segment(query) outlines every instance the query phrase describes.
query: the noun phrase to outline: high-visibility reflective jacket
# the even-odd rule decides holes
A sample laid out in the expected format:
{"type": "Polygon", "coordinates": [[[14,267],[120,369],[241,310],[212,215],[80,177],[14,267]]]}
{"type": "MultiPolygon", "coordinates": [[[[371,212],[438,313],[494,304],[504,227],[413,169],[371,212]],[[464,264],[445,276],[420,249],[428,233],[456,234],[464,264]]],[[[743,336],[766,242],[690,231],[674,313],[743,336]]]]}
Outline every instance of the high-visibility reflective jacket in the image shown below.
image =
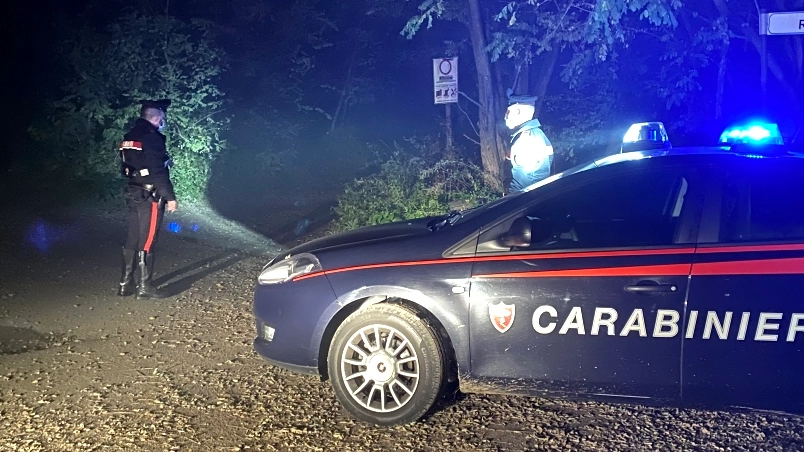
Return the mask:
{"type": "Polygon", "coordinates": [[[512,143],[509,156],[512,166],[512,177],[508,189],[509,193],[522,191],[527,187],[549,176],[551,172],[553,157],[553,146],[542,130],[538,119],[533,119],[522,124],[512,135],[512,143]]]}

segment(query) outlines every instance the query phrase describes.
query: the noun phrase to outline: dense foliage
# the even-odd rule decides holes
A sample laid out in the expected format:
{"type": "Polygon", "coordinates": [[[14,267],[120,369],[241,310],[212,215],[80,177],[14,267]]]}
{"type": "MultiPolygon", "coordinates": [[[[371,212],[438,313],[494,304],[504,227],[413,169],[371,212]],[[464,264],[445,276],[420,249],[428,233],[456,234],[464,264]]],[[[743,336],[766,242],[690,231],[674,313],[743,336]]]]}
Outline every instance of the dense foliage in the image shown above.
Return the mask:
{"type": "MultiPolygon", "coordinates": [[[[436,28],[435,18],[462,23],[471,31],[476,28],[491,39],[481,52],[462,52],[461,57],[488,59],[495,70],[484,72],[478,65],[478,84],[492,82],[501,98],[506,90],[537,96],[537,117],[554,132],[551,137],[564,158],[570,160],[592,149],[580,152],[579,147],[598,146],[597,152],[606,148],[604,141],[616,137],[612,129],[624,131],[630,121],[663,120],[674,137],[707,134],[706,126],[722,127],[722,123],[767,114],[793,137],[804,116],[804,57],[804,36],[774,36],[764,41],[759,34],[760,8],[776,11],[797,11],[804,7],[803,0],[778,0],[771,5],[748,0],[685,2],[677,0],[566,0],[550,1],[512,0],[495,5],[484,4],[484,21],[475,24],[469,18],[472,4],[478,0],[423,0],[402,31],[406,36],[421,35],[420,28],[436,28]],[[767,57],[767,82],[761,82],[761,55],[767,57]]],[[[501,115],[501,111],[481,111],[479,115],[501,115]]]]}
{"type": "Polygon", "coordinates": [[[129,14],[101,32],[88,28],[81,31],[64,49],[69,76],[63,87],[64,96],[54,104],[48,119],[37,123],[30,129],[35,138],[47,146],[50,166],[65,170],[67,176],[95,187],[97,193],[110,194],[119,184],[119,163],[116,150],[122,137],[138,115],[141,99],[171,98],[172,104],[168,111],[168,149],[175,163],[172,178],[178,197],[186,200],[201,199],[204,195],[212,162],[226,145],[220,133],[227,128],[228,120],[223,111],[224,101],[215,81],[223,69],[220,51],[213,47],[209,24],[198,21],[185,23],[170,17],[150,17],[129,14]]]}
{"type": "MultiPolygon", "coordinates": [[[[444,214],[450,211],[467,209],[502,196],[485,182],[481,167],[453,158],[432,158],[433,153],[417,152],[418,156],[411,157],[412,151],[397,147],[397,151],[382,165],[376,174],[356,180],[347,186],[334,209],[338,216],[333,228],[337,231],[401,220],[444,214]]],[[[433,142],[423,144],[432,147],[433,142]]],[[[422,143],[417,144],[421,149],[422,143]]]]}
{"type": "MultiPolygon", "coordinates": [[[[473,163],[482,165],[486,181],[497,187],[509,132],[502,124],[508,93],[537,95],[536,112],[557,153],[557,169],[613,151],[629,123],[659,119],[667,125],[673,142],[699,138],[695,127],[719,128],[721,123],[750,114],[769,113],[788,136],[795,136],[804,116],[804,36],[774,36],[764,40],[759,34],[759,8],[770,5],[750,0],[575,0],[535,1],[421,0],[415,3],[386,0],[323,1],[223,0],[219,2],[92,0],[74,10],[54,12],[50,19],[63,29],[49,61],[33,72],[61,89],[57,95],[43,88],[39,103],[51,107],[46,116],[37,111],[30,132],[41,146],[38,152],[26,143],[17,154],[32,164],[15,175],[69,178],[81,184],[83,193],[114,193],[119,182],[116,143],[137,114],[139,99],[171,97],[168,134],[170,152],[176,161],[173,176],[180,199],[203,198],[215,162],[216,182],[238,202],[241,193],[268,193],[272,186],[306,189],[311,176],[335,185],[361,174],[342,197],[337,209],[343,225],[360,225],[446,211],[454,197],[482,198],[488,190],[473,163]],[[372,148],[405,136],[443,133],[447,124],[457,153],[445,159],[440,151],[422,156],[417,146],[400,148],[373,176],[365,176],[372,148]],[[432,105],[432,58],[459,56],[461,97],[448,116],[442,105],[432,105]],[[761,55],[766,55],[766,82],[761,83],[761,55]],[[451,181],[445,189],[438,181],[451,181]]],[[[777,0],[774,10],[804,10],[804,0],[777,0]]]]}

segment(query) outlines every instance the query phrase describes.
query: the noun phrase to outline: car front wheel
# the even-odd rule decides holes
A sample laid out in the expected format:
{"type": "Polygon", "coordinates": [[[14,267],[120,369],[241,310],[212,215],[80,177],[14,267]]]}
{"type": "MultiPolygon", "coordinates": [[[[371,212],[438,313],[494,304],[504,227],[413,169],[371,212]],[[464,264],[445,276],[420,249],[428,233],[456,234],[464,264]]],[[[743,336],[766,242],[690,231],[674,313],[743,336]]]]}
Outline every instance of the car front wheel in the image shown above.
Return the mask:
{"type": "Polygon", "coordinates": [[[412,422],[423,416],[433,405],[440,394],[446,371],[445,355],[437,333],[431,325],[410,309],[400,305],[378,304],[354,312],[342,323],[334,335],[328,355],[328,370],[335,394],[342,406],[355,417],[366,422],[382,425],[392,425],[412,422]]]}

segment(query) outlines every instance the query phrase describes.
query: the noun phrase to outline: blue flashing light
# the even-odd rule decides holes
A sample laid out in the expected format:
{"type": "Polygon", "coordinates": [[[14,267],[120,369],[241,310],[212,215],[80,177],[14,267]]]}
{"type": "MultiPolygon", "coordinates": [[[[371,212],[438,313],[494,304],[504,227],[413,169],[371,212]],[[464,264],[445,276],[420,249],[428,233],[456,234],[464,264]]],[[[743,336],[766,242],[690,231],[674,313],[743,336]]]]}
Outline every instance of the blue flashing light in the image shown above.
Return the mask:
{"type": "Polygon", "coordinates": [[[727,144],[739,144],[760,145],[767,144],[780,145],[785,144],[777,124],[771,123],[751,123],[746,125],[735,126],[728,128],[721,134],[720,143],[727,144]]]}
{"type": "Polygon", "coordinates": [[[169,222],[168,228],[171,232],[176,233],[180,233],[182,228],[180,224],[176,222],[171,222],[170,224],[169,222]]]}
{"type": "Polygon", "coordinates": [[[193,232],[197,232],[200,228],[198,224],[193,224],[192,226],[192,230],[193,232]]]}
{"type": "Polygon", "coordinates": [[[665,128],[662,122],[645,122],[631,125],[623,137],[623,142],[621,148],[622,153],[637,151],[660,149],[669,149],[672,147],[665,128]]]}
{"type": "Polygon", "coordinates": [[[42,253],[47,253],[60,241],[66,238],[67,230],[61,227],[53,225],[41,219],[37,219],[27,230],[26,235],[26,240],[38,250],[42,253]]]}
{"type": "Polygon", "coordinates": [[[47,224],[40,220],[37,220],[31,228],[29,228],[27,235],[27,240],[37,248],[42,253],[48,252],[54,242],[51,228],[47,224]]]}

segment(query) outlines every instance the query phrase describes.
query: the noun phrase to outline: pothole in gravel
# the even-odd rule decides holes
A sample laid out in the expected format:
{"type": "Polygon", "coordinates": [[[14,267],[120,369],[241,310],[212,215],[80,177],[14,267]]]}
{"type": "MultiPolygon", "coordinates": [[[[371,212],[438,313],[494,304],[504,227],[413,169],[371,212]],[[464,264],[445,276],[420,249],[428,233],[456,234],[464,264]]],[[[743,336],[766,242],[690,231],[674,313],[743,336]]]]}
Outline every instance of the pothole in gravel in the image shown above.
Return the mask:
{"type": "Polygon", "coordinates": [[[31,328],[27,328],[8,326],[0,326],[0,355],[12,355],[47,349],[52,346],[62,344],[64,339],[52,334],[48,334],[39,332],[31,328]]]}

